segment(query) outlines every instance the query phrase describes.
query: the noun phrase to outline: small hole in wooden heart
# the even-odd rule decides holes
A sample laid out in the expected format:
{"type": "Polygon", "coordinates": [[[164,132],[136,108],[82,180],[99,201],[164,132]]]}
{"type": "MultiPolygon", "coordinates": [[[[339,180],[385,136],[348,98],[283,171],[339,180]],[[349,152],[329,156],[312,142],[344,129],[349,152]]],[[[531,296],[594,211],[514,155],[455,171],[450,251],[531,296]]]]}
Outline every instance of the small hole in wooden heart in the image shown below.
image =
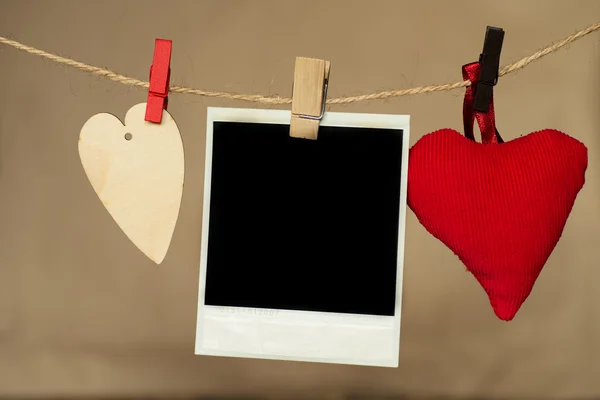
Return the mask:
{"type": "Polygon", "coordinates": [[[130,133],[126,133],[124,136],[125,139],[129,141],[130,140],[132,139],[132,134],[130,133]]]}

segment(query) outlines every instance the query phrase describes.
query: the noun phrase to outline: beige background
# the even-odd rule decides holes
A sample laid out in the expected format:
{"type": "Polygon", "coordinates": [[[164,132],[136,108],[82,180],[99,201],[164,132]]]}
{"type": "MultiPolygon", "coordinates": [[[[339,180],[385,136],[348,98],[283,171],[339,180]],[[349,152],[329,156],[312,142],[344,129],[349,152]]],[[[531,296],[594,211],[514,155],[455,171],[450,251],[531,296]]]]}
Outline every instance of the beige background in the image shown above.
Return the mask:
{"type": "MultiPolygon", "coordinates": [[[[181,95],[171,95],[169,109],[181,128],[186,152],[186,183],[179,221],[165,263],[157,268],[124,237],[90,187],[77,155],[77,138],[82,124],[96,112],[110,112],[122,118],[131,105],[144,101],[147,92],[117,84],[0,45],[0,395],[83,394],[252,394],[293,395],[323,398],[322,394],[444,394],[460,396],[555,397],[600,396],[600,249],[600,31],[500,81],[495,93],[498,128],[506,140],[546,127],[561,129],[588,145],[590,158],[587,178],[561,240],[516,319],[509,324],[496,319],[481,288],[452,253],[424,230],[411,211],[408,215],[400,367],[396,369],[202,357],[193,356],[201,218],[206,106],[256,107],[260,105],[181,95]]],[[[290,95],[295,56],[322,57],[332,62],[330,97],[461,80],[460,65],[477,59],[487,24],[506,29],[502,64],[514,61],[600,20],[600,1],[553,0],[455,1],[230,1],[0,1],[0,34],[33,46],[146,80],[156,37],[173,39],[172,83],[214,90],[290,95]]],[[[462,89],[458,91],[333,107],[334,111],[411,114],[413,143],[426,132],[443,127],[461,128],[462,89]]]]}

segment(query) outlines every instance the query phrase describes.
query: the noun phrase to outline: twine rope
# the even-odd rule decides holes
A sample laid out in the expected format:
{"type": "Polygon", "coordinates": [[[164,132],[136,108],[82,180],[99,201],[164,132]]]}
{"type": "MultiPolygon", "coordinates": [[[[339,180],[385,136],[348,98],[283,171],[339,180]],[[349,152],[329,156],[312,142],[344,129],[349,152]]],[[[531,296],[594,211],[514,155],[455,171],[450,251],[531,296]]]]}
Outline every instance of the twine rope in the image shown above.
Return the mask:
{"type": "MultiPolygon", "coordinates": [[[[143,88],[149,88],[149,82],[130,77],[102,68],[90,65],[38,49],[4,37],[0,37],[0,43],[7,45],[24,52],[41,57],[59,64],[71,67],[129,86],[143,88]]],[[[390,90],[354,96],[331,98],[327,98],[327,104],[345,104],[371,100],[378,100],[404,96],[453,90],[466,87],[471,85],[470,80],[452,83],[415,87],[411,88],[390,90]]],[[[268,96],[257,94],[242,94],[218,91],[211,91],[183,86],[170,86],[169,93],[186,94],[252,102],[275,105],[291,104],[292,99],[288,97],[268,96]]],[[[563,47],[578,40],[591,33],[600,29],[600,23],[596,23],[534,53],[515,62],[502,67],[499,72],[499,77],[518,71],[535,61],[558,50],[563,47]]]]}

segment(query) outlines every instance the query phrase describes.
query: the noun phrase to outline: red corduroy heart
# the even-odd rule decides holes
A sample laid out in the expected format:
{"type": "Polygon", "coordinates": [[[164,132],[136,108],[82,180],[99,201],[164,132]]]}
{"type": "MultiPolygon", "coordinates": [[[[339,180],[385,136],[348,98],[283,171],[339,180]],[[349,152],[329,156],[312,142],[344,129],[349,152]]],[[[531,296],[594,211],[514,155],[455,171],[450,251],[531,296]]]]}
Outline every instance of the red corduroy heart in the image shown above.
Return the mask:
{"type": "MultiPolygon", "coordinates": [[[[473,118],[477,116],[484,143],[479,143],[451,129],[442,129],[424,136],[410,149],[408,179],[408,204],[424,227],[453,251],[484,288],[496,315],[502,320],[511,321],[532,290],[535,281],[560,238],[578,193],[584,185],[587,166],[587,148],[580,142],[556,130],[546,129],[503,143],[496,130],[492,105],[487,115],[475,115],[470,111],[465,113],[465,128],[467,136],[472,136],[473,118]]],[[[472,93],[467,91],[465,110],[472,110],[472,93]]]]}
{"type": "Polygon", "coordinates": [[[559,239],[578,193],[584,184],[587,165],[587,149],[582,143],[556,130],[544,130],[501,144],[483,144],[471,141],[452,129],[443,129],[424,136],[410,149],[408,183],[408,204],[424,227],[456,254],[485,289],[495,313],[500,319],[508,321],[512,319],[532,290],[535,281],[559,239]]]}

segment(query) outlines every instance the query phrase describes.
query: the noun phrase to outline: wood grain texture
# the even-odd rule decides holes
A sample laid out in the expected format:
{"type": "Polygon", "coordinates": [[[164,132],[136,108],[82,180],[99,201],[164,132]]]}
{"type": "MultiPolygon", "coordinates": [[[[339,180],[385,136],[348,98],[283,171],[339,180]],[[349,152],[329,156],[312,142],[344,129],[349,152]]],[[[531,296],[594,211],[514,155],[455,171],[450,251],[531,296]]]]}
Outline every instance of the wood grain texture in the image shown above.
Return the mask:
{"type": "MultiPolygon", "coordinates": [[[[164,109],[162,123],[157,124],[144,121],[146,103],[141,103],[132,107],[127,113],[124,125],[116,116],[106,113],[96,114],[86,122],[81,130],[79,140],[79,153],[84,170],[94,190],[114,220],[132,242],[149,258],[157,264],[162,262],[168,250],[177,220],[182,196],[184,179],[184,154],[182,140],[177,126],[172,116],[164,109]]],[[[99,242],[98,247],[100,252],[101,246],[99,242]]]]}
{"type": "Polygon", "coordinates": [[[318,136],[318,131],[320,120],[303,118],[302,115],[317,117],[321,115],[325,99],[324,92],[324,85],[329,78],[330,66],[330,62],[322,60],[302,57],[296,57],[292,103],[292,115],[290,123],[290,137],[301,138],[316,140],[318,136]]]}

